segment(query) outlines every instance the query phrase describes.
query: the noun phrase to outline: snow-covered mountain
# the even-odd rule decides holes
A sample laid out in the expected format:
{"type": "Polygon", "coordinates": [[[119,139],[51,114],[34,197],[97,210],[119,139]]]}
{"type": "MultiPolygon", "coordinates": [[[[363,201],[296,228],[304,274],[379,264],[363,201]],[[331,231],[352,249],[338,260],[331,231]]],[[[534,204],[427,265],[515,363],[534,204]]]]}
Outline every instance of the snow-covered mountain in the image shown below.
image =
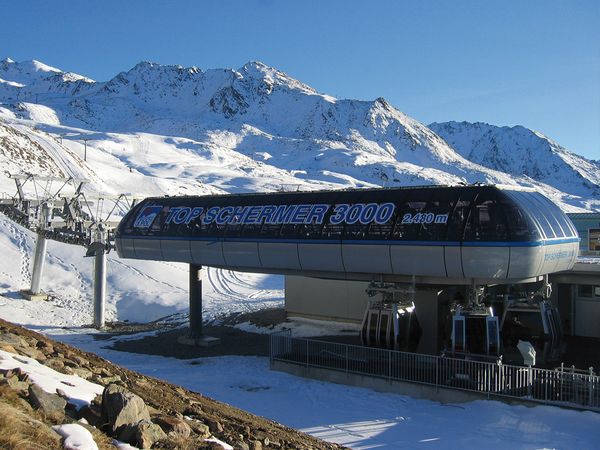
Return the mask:
{"type": "MultiPolygon", "coordinates": [[[[493,164],[491,159],[478,159],[453,146],[451,138],[440,134],[399,111],[382,98],[371,101],[339,99],[323,94],[279,71],[258,62],[251,62],[236,70],[187,68],[143,62],[105,82],[97,82],[80,75],[64,72],[36,61],[18,63],[8,59],[0,62],[0,118],[6,127],[16,127],[21,134],[38,133],[32,139],[40,143],[44,134],[62,142],[61,146],[81,157],[84,138],[91,160],[81,166],[93,171],[100,180],[97,188],[108,192],[130,187],[142,194],[188,194],[221,190],[232,192],[276,189],[283,185],[296,185],[302,189],[429,184],[484,183],[518,184],[536,187],[567,209],[600,209],[599,178],[586,176],[587,184],[581,184],[577,174],[584,171],[594,172],[595,163],[573,169],[584,158],[565,158],[555,161],[555,176],[547,177],[543,167],[538,171],[522,171],[493,164]]],[[[532,161],[542,149],[535,148],[531,154],[532,161]]]]}
{"type": "Polygon", "coordinates": [[[524,175],[536,180],[549,184],[564,192],[580,195],[595,197],[600,196],[600,164],[570,152],[549,138],[538,132],[520,126],[508,127],[499,127],[484,123],[450,122],[429,124],[429,128],[443,138],[461,155],[472,162],[517,176],[524,175]]]}

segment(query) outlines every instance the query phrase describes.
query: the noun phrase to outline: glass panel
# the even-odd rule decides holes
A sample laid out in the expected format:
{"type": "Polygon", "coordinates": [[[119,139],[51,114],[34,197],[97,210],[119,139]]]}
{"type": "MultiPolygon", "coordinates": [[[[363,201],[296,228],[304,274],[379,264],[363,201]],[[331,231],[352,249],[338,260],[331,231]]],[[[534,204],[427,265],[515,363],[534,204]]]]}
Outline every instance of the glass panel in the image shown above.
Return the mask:
{"type": "Polygon", "coordinates": [[[498,317],[486,317],[487,327],[487,333],[488,353],[493,354],[499,354],[499,326],[498,317]]]}
{"type": "Polygon", "coordinates": [[[550,200],[540,195],[544,201],[548,204],[549,209],[552,211],[554,216],[561,225],[564,232],[565,237],[578,237],[578,234],[576,228],[566,214],[555,204],[550,200]]]}
{"type": "Polygon", "coordinates": [[[592,285],[579,285],[578,288],[578,296],[581,297],[592,297],[593,289],[592,285]]]}
{"type": "Polygon", "coordinates": [[[426,241],[433,241],[446,240],[448,227],[451,222],[451,216],[462,188],[442,188],[413,190],[405,201],[397,203],[397,216],[393,234],[394,239],[426,241]]]}
{"type": "Polygon", "coordinates": [[[530,197],[531,192],[511,191],[508,190],[504,192],[513,199],[519,208],[526,212],[539,229],[542,238],[553,238],[554,234],[550,225],[544,216],[535,204],[530,197]]]}
{"type": "Polygon", "coordinates": [[[465,318],[462,316],[453,316],[452,343],[453,351],[458,351],[460,352],[465,350],[465,318]]]}
{"type": "Polygon", "coordinates": [[[487,350],[486,325],[485,316],[475,315],[477,316],[466,316],[466,350],[472,353],[479,354],[484,354],[487,350]]]}
{"type": "Polygon", "coordinates": [[[504,211],[509,229],[510,239],[513,241],[535,241],[540,239],[541,237],[537,227],[531,219],[521,210],[515,206],[506,202],[504,207],[504,211]]]}
{"type": "Polygon", "coordinates": [[[387,340],[388,330],[389,318],[387,313],[382,313],[380,321],[379,340],[379,344],[383,346],[387,346],[387,340]]]}
{"type": "Polygon", "coordinates": [[[513,310],[506,313],[503,330],[503,332],[522,340],[527,340],[527,338],[539,338],[543,337],[545,333],[542,318],[542,312],[540,311],[513,310]]]}
{"type": "Polygon", "coordinates": [[[591,251],[596,252],[600,251],[600,229],[589,229],[588,232],[588,250],[591,251]]]}
{"type": "Polygon", "coordinates": [[[464,241],[506,241],[508,238],[508,233],[504,211],[504,207],[500,202],[493,191],[486,190],[480,193],[477,198],[475,206],[471,211],[465,228],[464,241]]]}
{"type": "Polygon", "coordinates": [[[378,313],[373,311],[369,313],[370,317],[369,318],[369,326],[368,345],[375,345],[376,341],[377,330],[378,314],[378,313]]]}
{"type": "Polygon", "coordinates": [[[556,237],[553,227],[545,213],[543,206],[538,203],[535,199],[536,198],[534,193],[524,192],[520,194],[527,204],[529,209],[536,220],[540,225],[547,239],[551,239],[556,237]]]}
{"type": "Polygon", "coordinates": [[[554,204],[548,199],[540,194],[536,192],[531,194],[531,198],[533,202],[537,205],[544,216],[549,223],[556,237],[564,237],[565,233],[556,216],[562,214],[554,204]]]}
{"type": "Polygon", "coordinates": [[[452,210],[447,229],[446,239],[449,241],[462,241],[464,231],[465,223],[468,217],[477,192],[473,189],[462,189],[457,193],[461,194],[459,200],[454,203],[454,209],[452,210]]]}

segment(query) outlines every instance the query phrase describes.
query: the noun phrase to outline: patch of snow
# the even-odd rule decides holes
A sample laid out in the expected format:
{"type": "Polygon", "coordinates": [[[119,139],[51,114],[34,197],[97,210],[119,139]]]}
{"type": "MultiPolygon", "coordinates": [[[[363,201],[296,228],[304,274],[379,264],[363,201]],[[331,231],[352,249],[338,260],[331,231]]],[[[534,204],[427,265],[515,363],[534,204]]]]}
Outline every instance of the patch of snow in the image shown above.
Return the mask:
{"type": "Polygon", "coordinates": [[[289,317],[285,322],[277,324],[271,328],[260,327],[248,322],[236,324],[234,328],[249,332],[264,334],[269,334],[282,331],[289,330],[293,337],[312,337],[338,335],[351,334],[356,335],[360,329],[360,325],[352,323],[329,321],[322,321],[296,317],[289,317]]]}
{"type": "Polygon", "coordinates": [[[204,442],[211,442],[217,444],[222,448],[225,450],[234,450],[234,447],[214,437],[210,437],[212,438],[204,439],[204,442]]]}
{"type": "Polygon", "coordinates": [[[58,389],[62,390],[68,398],[71,403],[80,408],[91,403],[92,400],[103,392],[103,387],[99,385],[83,379],[75,375],[67,375],[56,371],[46,366],[31,358],[15,354],[0,350],[0,368],[5,369],[10,369],[21,368],[24,372],[28,374],[32,382],[37,385],[46,392],[56,394],[58,389]]]}
{"type": "Polygon", "coordinates": [[[92,434],[85,428],[79,424],[75,423],[70,424],[58,425],[52,427],[54,431],[55,431],[64,438],[63,443],[63,448],[66,450],[98,450],[98,446],[94,440],[92,434]]]}

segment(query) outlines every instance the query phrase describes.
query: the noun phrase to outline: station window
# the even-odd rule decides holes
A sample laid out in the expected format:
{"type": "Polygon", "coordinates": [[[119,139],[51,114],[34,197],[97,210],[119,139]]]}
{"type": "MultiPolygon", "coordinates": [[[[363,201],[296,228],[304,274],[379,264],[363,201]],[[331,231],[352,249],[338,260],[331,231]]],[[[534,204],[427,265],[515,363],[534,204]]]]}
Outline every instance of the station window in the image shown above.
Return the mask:
{"type": "Polygon", "coordinates": [[[246,237],[250,237],[255,238],[259,237],[261,229],[261,224],[245,224],[242,230],[241,231],[241,236],[246,237]]]}
{"type": "Polygon", "coordinates": [[[581,297],[586,297],[591,298],[593,294],[593,286],[591,285],[578,285],[578,296],[581,297]]]}
{"type": "Polygon", "coordinates": [[[148,230],[150,234],[168,234],[174,231],[174,227],[172,227],[166,223],[170,210],[170,206],[164,206],[148,230]]]}
{"type": "Polygon", "coordinates": [[[495,196],[490,192],[482,192],[478,197],[473,208],[471,209],[469,217],[466,224],[464,236],[464,241],[506,241],[508,238],[506,219],[503,206],[495,196]]]}
{"type": "Polygon", "coordinates": [[[461,198],[456,204],[449,221],[447,235],[447,239],[451,241],[462,241],[465,223],[470,211],[472,203],[472,199],[466,198],[467,199],[461,198]]]}
{"type": "Polygon", "coordinates": [[[390,239],[394,227],[395,219],[393,216],[389,221],[383,224],[371,223],[369,226],[367,233],[367,238],[374,240],[383,240],[390,239]]]}
{"type": "Polygon", "coordinates": [[[263,224],[260,230],[260,237],[267,238],[276,238],[280,237],[280,230],[282,226],[281,224],[269,224],[263,223],[263,224]]]}
{"type": "Polygon", "coordinates": [[[515,194],[519,196],[523,205],[532,216],[539,225],[546,239],[551,239],[556,237],[556,236],[546,216],[545,215],[544,210],[540,208],[534,200],[534,195],[530,192],[515,192],[515,194]]]}
{"type": "Polygon", "coordinates": [[[396,219],[393,231],[393,238],[401,240],[437,241],[446,239],[447,230],[451,221],[451,215],[458,196],[458,190],[453,190],[429,189],[431,190],[416,191],[410,200],[396,204],[396,219]]]}
{"type": "Polygon", "coordinates": [[[366,225],[359,223],[353,224],[345,224],[343,234],[343,239],[356,240],[363,240],[366,238],[367,234],[368,225],[366,225]]]}
{"type": "Polygon", "coordinates": [[[568,228],[566,234],[557,217],[563,214],[552,202],[540,194],[536,192],[531,194],[532,201],[538,205],[539,209],[542,213],[552,229],[553,233],[556,237],[565,237],[565,235],[568,235],[568,228]]]}
{"type": "Polygon", "coordinates": [[[594,229],[588,229],[588,250],[592,252],[600,252],[600,229],[596,228],[594,229]]]}
{"type": "Polygon", "coordinates": [[[502,191],[502,195],[505,199],[505,212],[510,232],[510,239],[516,241],[534,241],[549,237],[553,237],[554,235],[548,222],[534,202],[532,202],[532,193],[528,192],[514,191],[509,190],[502,191]]]}
{"type": "Polygon", "coordinates": [[[536,225],[525,215],[525,213],[516,206],[505,203],[504,210],[509,228],[511,241],[531,241],[541,239],[536,225]]]}

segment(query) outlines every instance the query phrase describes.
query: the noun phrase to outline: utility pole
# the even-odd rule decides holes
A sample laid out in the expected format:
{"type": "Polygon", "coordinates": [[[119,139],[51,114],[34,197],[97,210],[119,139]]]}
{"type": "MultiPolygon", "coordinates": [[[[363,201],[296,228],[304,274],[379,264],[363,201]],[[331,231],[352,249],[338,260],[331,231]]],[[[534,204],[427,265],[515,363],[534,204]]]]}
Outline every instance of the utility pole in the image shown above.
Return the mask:
{"type": "Polygon", "coordinates": [[[82,139],[84,143],[84,161],[87,161],[87,141],[90,140],[85,138],[83,139],[82,139]]]}

